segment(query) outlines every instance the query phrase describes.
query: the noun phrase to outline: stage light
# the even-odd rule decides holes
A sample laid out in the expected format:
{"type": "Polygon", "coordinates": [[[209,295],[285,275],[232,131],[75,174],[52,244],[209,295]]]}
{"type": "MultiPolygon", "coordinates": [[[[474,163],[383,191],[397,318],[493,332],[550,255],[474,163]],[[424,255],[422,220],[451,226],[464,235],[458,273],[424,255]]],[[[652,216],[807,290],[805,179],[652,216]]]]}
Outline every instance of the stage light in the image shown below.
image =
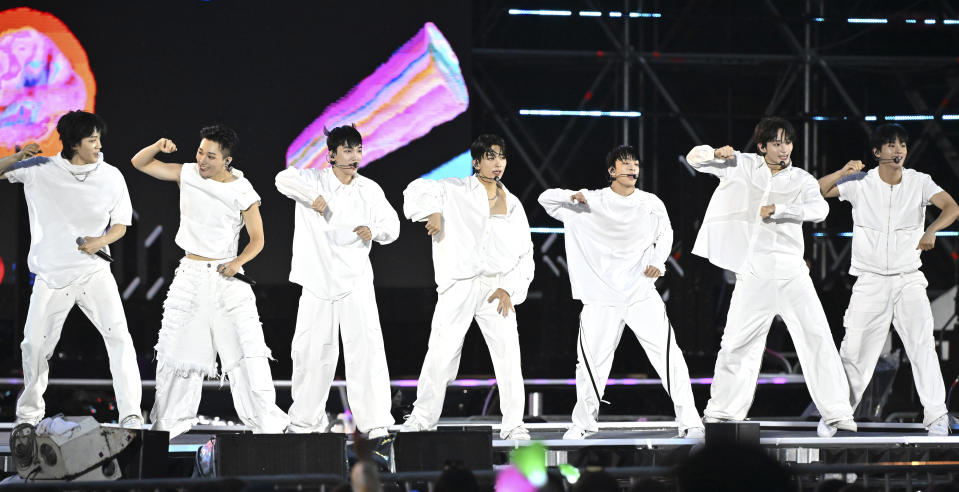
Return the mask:
{"type": "Polygon", "coordinates": [[[511,15],[527,15],[550,16],[568,16],[572,15],[572,12],[567,10],[546,10],[542,9],[538,10],[520,9],[509,9],[508,12],[511,15]]]}
{"type": "Polygon", "coordinates": [[[72,110],[94,111],[96,86],[86,53],[77,39],[61,20],[49,13],[22,7],[0,12],[0,52],[6,54],[0,70],[0,156],[15,153],[15,146],[36,141],[47,155],[54,153],[62,147],[54,128],[61,115],[72,110]]]}
{"type": "Polygon", "coordinates": [[[662,13],[641,12],[630,12],[628,17],[635,18],[662,18],[662,13]]]}
{"type": "Polygon", "coordinates": [[[847,23],[856,24],[887,24],[889,19],[882,18],[847,18],[847,23]]]}
{"type": "Polygon", "coordinates": [[[959,114],[946,114],[942,115],[942,120],[959,120],[959,114]]]}
{"type": "Polygon", "coordinates": [[[293,141],[286,153],[287,166],[299,168],[321,168],[329,166],[325,130],[354,123],[363,137],[364,159],[360,164],[361,168],[425,135],[435,127],[453,119],[464,112],[468,106],[468,94],[458,59],[446,39],[433,23],[428,22],[410,40],[396,50],[389,59],[337,101],[330,105],[293,141]]]}
{"type": "Polygon", "coordinates": [[[887,116],[884,116],[884,120],[889,121],[912,121],[933,120],[935,116],[929,115],[891,115],[887,116]]]}
{"type": "Polygon", "coordinates": [[[539,109],[520,109],[519,114],[525,116],[569,116],[592,117],[611,117],[634,118],[640,117],[642,113],[638,111],[609,111],[587,110],[561,110],[539,109]]]}
{"type": "Polygon", "coordinates": [[[609,12],[609,17],[612,17],[617,18],[622,17],[622,13],[617,11],[613,11],[609,12]]]}
{"type": "MultiPolygon", "coordinates": [[[[853,232],[843,232],[832,234],[821,232],[814,232],[812,237],[844,237],[848,238],[853,237],[853,232]]],[[[934,234],[938,237],[959,237],[959,231],[939,231],[934,234]]]]}
{"type": "Polygon", "coordinates": [[[959,19],[944,19],[943,22],[943,24],[948,25],[959,25],[959,19]]]}
{"type": "Polygon", "coordinates": [[[936,19],[925,19],[924,22],[924,24],[929,25],[935,24],[937,23],[936,19]]]}
{"type": "Polygon", "coordinates": [[[876,121],[877,119],[878,118],[874,115],[868,115],[864,117],[865,121],[876,121]]]}
{"type": "Polygon", "coordinates": [[[906,19],[905,23],[906,22],[908,24],[916,24],[917,22],[917,20],[915,19],[906,19]]]}
{"type": "Polygon", "coordinates": [[[585,17],[600,17],[602,16],[602,12],[594,11],[580,11],[578,16],[585,17]]]}
{"type": "Polygon", "coordinates": [[[534,234],[564,234],[565,232],[564,228],[560,227],[531,227],[530,232],[534,234]]]}
{"type": "Polygon", "coordinates": [[[813,19],[816,22],[823,22],[826,20],[822,17],[817,17],[813,19]]]}

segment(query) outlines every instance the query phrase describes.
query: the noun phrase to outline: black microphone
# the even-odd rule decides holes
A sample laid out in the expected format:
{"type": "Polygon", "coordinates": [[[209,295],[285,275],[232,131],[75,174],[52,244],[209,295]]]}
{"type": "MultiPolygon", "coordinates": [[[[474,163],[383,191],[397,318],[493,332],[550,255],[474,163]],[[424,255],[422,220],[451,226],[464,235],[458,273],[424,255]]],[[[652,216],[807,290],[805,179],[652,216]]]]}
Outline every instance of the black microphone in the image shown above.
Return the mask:
{"type": "MultiPolygon", "coordinates": [[[[250,285],[251,287],[256,285],[256,282],[251,278],[242,273],[238,272],[233,275],[233,279],[234,278],[250,285]]],[[[220,267],[225,266],[222,264],[218,266],[217,271],[220,272],[220,267]]]]}
{"type": "MultiPolygon", "coordinates": [[[[94,254],[100,258],[110,263],[114,261],[112,257],[108,254],[101,250],[97,250],[94,254]]],[[[83,237],[79,237],[75,240],[78,246],[82,246],[86,243],[86,239],[83,237]]]]}
{"type": "Polygon", "coordinates": [[[332,164],[335,168],[336,167],[343,169],[350,168],[357,169],[358,167],[358,162],[355,162],[351,164],[338,164],[334,161],[333,160],[332,164]]]}
{"type": "Polygon", "coordinates": [[[892,158],[878,159],[879,162],[886,161],[892,161],[897,164],[898,164],[902,161],[902,157],[900,156],[896,156],[892,158]]]}
{"type": "Polygon", "coordinates": [[[626,176],[631,177],[634,179],[638,179],[638,174],[630,173],[623,173],[625,174],[620,174],[616,176],[626,176]]]}
{"type": "Polygon", "coordinates": [[[783,169],[791,164],[791,159],[790,161],[781,160],[779,163],[780,168],[783,169]]]}
{"type": "Polygon", "coordinates": [[[496,176],[493,178],[497,187],[501,189],[502,187],[501,178],[498,176],[496,176]]]}

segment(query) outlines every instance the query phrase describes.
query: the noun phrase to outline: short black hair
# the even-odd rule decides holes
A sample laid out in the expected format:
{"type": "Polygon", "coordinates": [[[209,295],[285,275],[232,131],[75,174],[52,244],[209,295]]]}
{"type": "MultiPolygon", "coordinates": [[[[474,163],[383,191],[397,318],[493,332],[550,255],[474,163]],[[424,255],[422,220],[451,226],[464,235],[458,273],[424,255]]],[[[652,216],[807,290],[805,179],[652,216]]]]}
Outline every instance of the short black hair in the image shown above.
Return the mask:
{"type": "Polygon", "coordinates": [[[625,162],[627,160],[635,160],[639,161],[637,153],[633,147],[629,145],[620,145],[615,147],[607,154],[606,159],[607,170],[615,167],[616,160],[621,160],[625,162]]]}
{"type": "Polygon", "coordinates": [[[494,145],[500,147],[501,151],[505,156],[506,152],[506,148],[504,139],[498,135],[492,134],[483,134],[476,138],[471,145],[470,148],[471,160],[476,161],[481,160],[487,153],[491,152],[494,145]]]}
{"type": "Polygon", "coordinates": [[[238,136],[236,132],[230,128],[220,124],[209,126],[201,129],[200,134],[201,138],[216,142],[219,146],[224,158],[231,156],[238,143],[238,136]]]}
{"type": "Polygon", "coordinates": [[[101,137],[106,131],[106,125],[100,117],[92,113],[79,110],[65,113],[57,122],[57,129],[63,148],[61,154],[64,159],[71,160],[75,153],[73,147],[79,144],[83,139],[91,136],[95,131],[99,131],[101,137]]]}
{"type": "Polygon", "coordinates": [[[767,117],[761,119],[754,128],[753,141],[765,148],[768,142],[777,140],[780,128],[783,131],[785,139],[791,142],[795,142],[796,138],[796,132],[794,127],[789,121],[779,117],[767,117]]]}
{"type": "Polygon", "coordinates": [[[872,149],[879,150],[885,144],[890,143],[894,143],[897,139],[904,144],[908,144],[909,134],[903,126],[897,123],[888,123],[879,126],[874,129],[871,135],[870,141],[872,149]]]}
{"type": "Polygon", "coordinates": [[[349,147],[355,147],[362,146],[362,137],[358,130],[352,125],[344,125],[333,129],[327,133],[327,146],[330,154],[336,152],[337,148],[342,145],[349,147]]]}

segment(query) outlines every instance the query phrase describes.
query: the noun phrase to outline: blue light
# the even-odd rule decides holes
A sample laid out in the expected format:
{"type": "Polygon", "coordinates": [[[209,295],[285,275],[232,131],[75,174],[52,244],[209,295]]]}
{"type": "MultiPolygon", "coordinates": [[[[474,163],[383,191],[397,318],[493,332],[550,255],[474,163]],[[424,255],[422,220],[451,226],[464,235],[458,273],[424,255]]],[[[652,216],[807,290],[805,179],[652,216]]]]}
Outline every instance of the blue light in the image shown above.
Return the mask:
{"type": "Polygon", "coordinates": [[[877,119],[878,118],[874,115],[868,115],[864,117],[865,121],[876,121],[877,119]]]}
{"type": "Polygon", "coordinates": [[[635,18],[662,18],[662,13],[639,12],[630,12],[628,17],[635,18]]]}
{"type": "Polygon", "coordinates": [[[916,24],[917,22],[917,20],[915,19],[906,19],[906,21],[905,22],[909,24],[916,24]]]}
{"type": "Polygon", "coordinates": [[[421,176],[422,178],[431,179],[440,179],[448,177],[454,177],[461,178],[469,176],[472,172],[472,160],[469,150],[459,155],[435,168],[428,173],[421,176]]]}
{"type": "Polygon", "coordinates": [[[959,19],[944,19],[943,22],[944,25],[959,25],[959,19]]]}
{"type": "Polygon", "coordinates": [[[893,115],[889,116],[885,116],[883,120],[890,121],[913,121],[932,120],[935,118],[931,115],[893,115]]]}
{"type": "Polygon", "coordinates": [[[609,16],[619,18],[617,17],[622,17],[622,12],[612,11],[610,13],[609,11],[609,16]]]}
{"type": "Polygon", "coordinates": [[[611,117],[634,118],[640,117],[643,113],[636,111],[609,111],[587,110],[558,110],[536,109],[520,109],[519,114],[525,116],[571,116],[594,117],[611,117]]]}
{"type": "Polygon", "coordinates": [[[847,23],[856,24],[887,24],[888,20],[884,18],[847,18],[847,23]]]}
{"type": "Polygon", "coordinates": [[[828,117],[822,116],[814,116],[811,118],[815,121],[825,121],[829,119],[828,117]]]}
{"type": "Polygon", "coordinates": [[[959,120],[959,114],[946,114],[942,115],[942,120],[959,120]]]}
{"type": "Polygon", "coordinates": [[[509,9],[508,12],[511,15],[528,15],[551,16],[568,16],[572,15],[572,12],[568,10],[542,10],[514,9],[509,9]]]}
{"type": "Polygon", "coordinates": [[[580,11],[578,16],[585,17],[600,17],[602,16],[602,12],[596,11],[580,11]]]}
{"type": "Polygon", "coordinates": [[[564,234],[565,230],[561,227],[531,227],[530,232],[534,234],[564,234]]]}
{"type": "Polygon", "coordinates": [[[813,19],[815,20],[813,21],[818,22],[824,22],[825,19],[822,17],[817,17],[813,19]]]}
{"type": "Polygon", "coordinates": [[[937,23],[936,19],[925,19],[924,22],[924,24],[928,25],[932,25],[937,23]]]}

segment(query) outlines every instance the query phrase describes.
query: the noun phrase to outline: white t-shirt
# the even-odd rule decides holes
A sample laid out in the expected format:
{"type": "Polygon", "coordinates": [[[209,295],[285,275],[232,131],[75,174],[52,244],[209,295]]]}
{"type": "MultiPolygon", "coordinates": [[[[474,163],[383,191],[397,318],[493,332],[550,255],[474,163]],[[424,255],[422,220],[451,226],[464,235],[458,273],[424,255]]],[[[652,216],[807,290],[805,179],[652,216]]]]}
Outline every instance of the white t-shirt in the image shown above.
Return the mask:
{"type": "Polygon", "coordinates": [[[441,294],[457,281],[470,279],[480,276],[501,276],[501,287],[509,294],[514,305],[518,305],[525,300],[534,274],[533,249],[527,217],[520,201],[503,186],[500,190],[506,195],[507,213],[501,217],[490,217],[489,201],[486,190],[476,177],[471,176],[466,178],[447,178],[436,180],[421,178],[410,183],[404,191],[404,215],[412,221],[425,221],[433,213],[442,213],[442,230],[431,238],[435,281],[441,294]]]}
{"type": "Polygon", "coordinates": [[[627,196],[618,195],[610,187],[598,190],[580,190],[586,199],[587,204],[573,203],[570,198],[576,191],[561,189],[550,189],[543,192],[537,200],[552,217],[564,222],[566,251],[573,298],[581,300],[584,304],[625,305],[644,299],[655,291],[655,278],[646,277],[644,271],[651,265],[665,273],[665,263],[672,248],[673,232],[665,207],[660,199],[653,194],[637,189],[627,196]]]}
{"type": "Polygon", "coordinates": [[[104,161],[101,153],[99,161],[93,164],[74,166],[59,155],[51,157],[36,157],[19,162],[4,174],[9,181],[23,183],[30,223],[31,243],[28,260],[30,270],[52,288],[62,288],[80,278],[109,267],[109,263],[95,256],[79,251],[76,241],[78,237],[101,236],[114,224],[132,225],[132,206],[124,178],[118,169],[104,161]]]}
{"type": "Polygon", "coordinates": [[[845,177],[838,182],[839,199],[851,203],[854,223],[850,274],[858,276],[864,273],[891,275],[916,271],[921,266],[920,251],[917,247],[925,229],[925,211],[933,195],[943,191],[929,175],[910,169],[903,169],[901,183],[894,185],[887,184],[879,177],[877,167],[865,172],[845,177]]]}
{"type": "Polygon", "coordinates": [[[234,258],[237,254],[239,236],[244,224],[241,212],[246,210],[255,203],[259,202],[260,198],[242,172],[234,168],[230,172],[239,179],[225,183],[201,177],[196,163],[186,163],[182,165],[180,180],[180,210],[181,214],[180,227],[175,239],[176,244],[189,253],[213,259],[234,258]]]}
{"type": "Polygon", "coordinates": [[[715,265],[739,274],[751,274],[764,279],[789,279],[809,273],[804,258],[803,222],[822,222],[828,214],[830,208],[819,190],[818,181],[803,169],[791,166],[773,175],[762,156],[756,154],[735,152],[735,158],[727,161],[714,158],[714,148],[704,145],[693,148],[687,156],[687,161],[696,171],[718,176],[720,183],[711,198],[693,248],[692,253],[705,258],[715,265]],[[775,204],[775,212],[767,220],[760,217],[760,207],[775,204]]]}
{"type": "Polygon", "coordinates": [[[349,294],[361,282],[371,283],[374,279],[369,255],[373,241],[385,245],[397,240],[400,228],[398,216],[387,200],[380,186],[368,178],[358,175],[347,185],[340,182],[331,169],[305,169],[289,168],[277,174],[275,181],[278,191],[295,201],[295,223],[290,281],[300,285],[321,299],[334,300],[349,294]],[[312,204],[318,196],[323,196],[328,206],[322,215],[312,209],[312,204]],[[372,235],[372,241],[363,241],[353,229],[360,226],[368,227],[372,235]]]}

